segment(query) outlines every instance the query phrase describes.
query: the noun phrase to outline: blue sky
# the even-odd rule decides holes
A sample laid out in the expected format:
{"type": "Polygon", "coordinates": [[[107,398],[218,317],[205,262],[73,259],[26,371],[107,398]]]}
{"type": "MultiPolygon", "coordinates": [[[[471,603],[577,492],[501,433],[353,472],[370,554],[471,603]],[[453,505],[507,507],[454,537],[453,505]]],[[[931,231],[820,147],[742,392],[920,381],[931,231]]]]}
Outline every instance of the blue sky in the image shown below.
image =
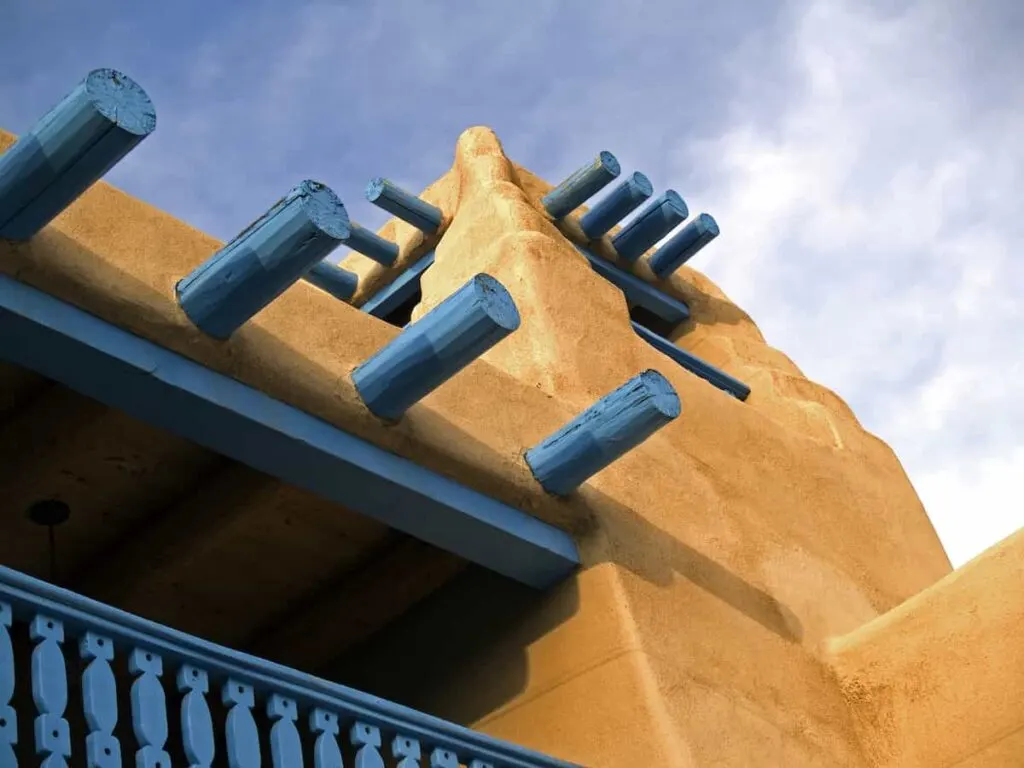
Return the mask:
{"type": "Polygon", "coordinates": [[[110,181],[219,237],[229,238],[300,178],[314,177],[336,188],[356,220],[373,227],[385,217],[361,200],[365,182],[380,174],[416,190],[445,172],[459,131],[480,123],[495,128],[511,157],[555,181],[604,148],[615,152],[626,170],[643,169],[658,188],[675,187],[695,209],[714,213],[724,234],[693,261],[754,317],[770,342],[850,402],[867,427],[895,447],[956,565],[1024,525],[1024,343],[1024,260],[1017,255],[1024,242],[1024,50],[1024,4],[1012,2],[809,0],[791,2],[586,0],[341,0],[330,2],[59,0],[2,0],[4,25],[0,56],[0,125],[21,133],[91,68],[112,65],[141,82],[158,106],[158,131],[111,173],[110,181]]]}

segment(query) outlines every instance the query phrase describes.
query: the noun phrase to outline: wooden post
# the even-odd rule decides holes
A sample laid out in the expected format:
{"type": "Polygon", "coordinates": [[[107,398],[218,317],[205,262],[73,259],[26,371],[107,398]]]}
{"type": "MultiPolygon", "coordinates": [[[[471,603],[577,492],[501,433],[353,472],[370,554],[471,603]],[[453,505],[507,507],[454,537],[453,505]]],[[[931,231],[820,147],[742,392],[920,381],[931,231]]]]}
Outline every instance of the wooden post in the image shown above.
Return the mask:
{"type": "Polygon", "coordinates": [[[0,157],[0,237],[12,240],[29,240],[155,129],[156,114],[149,97],[141,87],[128,77],[112,69],[97,69],[92,72],[0,157]]]}
{"type": "Polygon", "coordinates": [[[526,452],[525,458],[535,477],[548,492],[561,496],[570,494],[589,478],[612,463],[680,414],[681,403],[673,387],[663,375],[653,370],[646,370],[600,400],[551,436],[526,452]]]}
{"type": "Polygon", "coordinates": [[[599,239],[630,213],[645,202],[653,194],[653,186],[647,177],[639,172],[635,172],[592,208],[580,219],[580,225],[585,235],[591,240],[599,239]]]}
{"type": "Polygon", "coordinates": [[[541,202],[545,209],[553,219],[557,220],[566,216],[618,177],[620,170],[620,165],[613,154],[602,150],[593,162],[577,170],[543,198],[541,202]]]}
{"type": "Polygon", "coordinates": [[[664,279],[668,277],[705,246],[718,236],[719,228],[713,217],[706,213],[701,213],[698,217],[684,227],[661,246],[650,258],[649,264],[653,271],[659,278],[664,279]]]}
{"type": "Polygon", "coordinates": [[[396,186],[386,179],[378,177],[371,181],[366,189],[366,197],[368,201],[428,234],[436,232],[443,220],[443,215],[440,209],[424,201],[418,197],[396,186]]]}
{"type": "Polygon", "coordinates": [[[322,290],[345,302],[351,299],[358,287],[358,275],[342,268],[325,260],[321,260],[303,275],[304,279],[322,290]]]}
{"type": "Polygon", "coordinates": [[[416,322],[409,326],[377,353],[353,371],[352,379],[363,401],[374,414],[383,419],[396,421],[413,405],[519,327],[520,318],[512,297],[497,280],[487,274],[479,274],[416,322]]]}
{"type": "Polygon", "coordinates": [[[176,291],[181,308],[197,327],[214,338],[225,339],[302,276],[346,239],[350,233],[349,219],[342,203],[329,187],[307,179],[294,188],[259,219],[177,284],[176,291]]]}
{"type": "Polygon", "coordinates": [[[399,255],[399,248],[397,244],[383,238],[354,222],[350,222],[350,234],[345,243],[349,248],[370,258],[387,268],[393,266],[399,255]]]}
{"type": "Polygon", "coordinates": [[[673,190],[667,190],[664,194],[652,202],[635,218],[613,238],[612,244],[620,257],[628,262],[634,262],[646,251],[688,216],[688,208],[679,194],[673,190]]]}

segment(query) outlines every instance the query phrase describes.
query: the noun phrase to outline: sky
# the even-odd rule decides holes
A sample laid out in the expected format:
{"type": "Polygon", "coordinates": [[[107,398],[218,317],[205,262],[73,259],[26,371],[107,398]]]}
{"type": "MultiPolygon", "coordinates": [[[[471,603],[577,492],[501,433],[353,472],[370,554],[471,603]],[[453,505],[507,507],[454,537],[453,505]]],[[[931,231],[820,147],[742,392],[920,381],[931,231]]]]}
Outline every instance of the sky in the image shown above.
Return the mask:
{"type": "Polygon", "coordinates": [[[956,566],[1024,525],[1024,342],[1024,258],[1024,77],[1024,4],[1013,0],[809,0],[689,2],[685,0],[322,0],[176,0],[172,3],[109,0],[0,0],[0,126],[21,134],[91,69],[118,68],[143,85],[157,106],[158,130],[111,172],[107,180],[213,234],[227,240],[304,177],[326,182],[340,194],[354,220],[375,228],[386,218],[361,197],[367,180],[380,175],[419,191],[448,168],[458,133],[474,124],[494,127],[511,158],[556,182],[603,150],[614,152],[626,173],[642,169],[659,189],[676,188],[694,210],[713,213],[723,234],[692,261],[753,317],[771,345],[783,350],[812,378],[842,395],[868,429],[894,446],[956,566]]]}

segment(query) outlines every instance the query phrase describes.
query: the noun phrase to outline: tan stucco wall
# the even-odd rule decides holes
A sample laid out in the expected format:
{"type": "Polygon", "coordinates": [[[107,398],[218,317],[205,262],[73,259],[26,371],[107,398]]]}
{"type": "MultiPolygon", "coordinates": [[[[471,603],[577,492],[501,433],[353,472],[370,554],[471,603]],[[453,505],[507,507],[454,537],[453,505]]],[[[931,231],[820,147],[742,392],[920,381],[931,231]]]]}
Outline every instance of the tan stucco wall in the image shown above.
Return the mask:
{"type": "MultiPolygon", "coordinates": [[[[377,443],[575,532],[585,564],[580,576],[544,597],[539,608],[559,618],[528,646],[528,671],[519,690],[503,692],[481,724],[487,730],[589,765],[859,765],[862,760],[852,721],[820,651],[828,637],[849,632],[946,575],[950,566],[920,503],[890,448],[863,430],[840,398],[803,378],[786,357],[767,346],[751,320],[702,275],[685,268],[667,288],[690,301],[695,319],[680,331],[681,342],[753,386],[751,399],[743,404],[682,369],[631,334],[623,296],[596,275],[562,235],[574,233],[571,220],[557,229],[536,205],[547,185],[509,162],[489,129],[472,129],[459,140],[453,169],[422,196],[443,208],[447,221],[435,263],[423,282],[425,310],[474,273],[488,271],[509,287],[524,319],[521,329],[416,407],[396,427],[382,425],[362,408],[347,373],[399,331],[299,282],[226,343],[209,340],[191,326],[174,301],[173,284],[219,247],[215,240],[101,182],[28,245],[0,244],[0,269],[377,443]],[[594,479],[574,498],[562,502],[544,494],[530,476],[521,454],[598,397],[645,368],[657,368],[671,380],[685,404],[682,417],[594,479]]],[[[381,233],[399,238],[404,265],[432,245],[405,224],[390,222],[381,233]]],[[[454,660],[448,677],[432,691],[439,708],[468,694],[461,661],[454,660]]],[[[345,264],[365,276],[358,300],[394,275],[353,254],[345,264]]],[[[498,638],[484,654],[494,670],[512,661],[498,638]]],[[[444,632],[472,630],[463,616],[442,616],[444,632]]],[[[486,674],[471,683],[487,687],[486,674]]]]}

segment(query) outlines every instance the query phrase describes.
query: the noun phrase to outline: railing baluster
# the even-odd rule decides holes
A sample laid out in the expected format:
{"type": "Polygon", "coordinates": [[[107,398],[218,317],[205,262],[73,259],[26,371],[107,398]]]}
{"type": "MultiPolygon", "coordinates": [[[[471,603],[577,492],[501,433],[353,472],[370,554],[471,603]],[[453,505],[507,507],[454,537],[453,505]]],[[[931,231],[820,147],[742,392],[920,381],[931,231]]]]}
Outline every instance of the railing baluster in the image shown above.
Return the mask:
{"type": "Polygon", "coordinates": [[[391,751],[394,758],[399,759],[396,768],[420,768],[421,747],[418,740],[400,735],[396,735],[391,744],[391,751]]]}
{"type": "Polygon", "coordinates": [[[17,743],[17,715],[12,703],[15,687],[15,671],[13,647],[9,631],[13,618],[12,608],[9,604],[0,602],[0,768],[17,768],[14,747],[17,743]]]}
{"type": "Polygon", "coordinates": [[[229,768],[260,768],[261,755],[258,729],[252,711],[255,704],[255,694],[252,686],[229,679],[222,688],[222,702],[229,707],[225,727],[229,768]]]}
{"type": "Polygon", "coordinates": [[[209,690],[209,680],[207,672],[191,665],[186,664],[180,668],[177,677],[177,690],[184,694],[181,703],[180,712],[183,747],[190,768],[209,768],[215,756],[215,746],[213,722],[209,706],[205,696],[209,690]]]}
{"type": "Polygon", "coordinates": [[[310,714],[310,730],[317,735],[314,745],[314,768],[344,768],[339,744],[337,739],[340,729],[338,718],[335,714],[319,708],[314,708],[310,714]]]}
{"type": "Polygon", "coordinates": [[[120,742],[113,734],[118,720],[118,712],[116,682],[111,664],[114,657],[114,645],[110,638],[87,632],[80,641],[80,657],[88,663],[82,675],[82,692],[84,716],[89,730],[86,740],[87,768],[118,768],[122,765],[120,742]]]}
{"type": "Polygon", "coordinates": [[[171,768],[170,758],[165,749],[168,736],[168,723],[166,698],[160,681],[163,671],[162,657],[152,652],[139,648],[134,648],[129,658],[129,673],[136,678],[132,684],[130,694],[133,731],[139,746],[136,755],[136,768],[171,768]]]}
{"type": "Polygon", "coordinates": [[[380,752],[382,741],[380,730],[376,727],[357,722],[350,729],[350,738],[352,745],[358,748],[355,758],[354,768],[385,768],[384,762],[380,752]]]}
{"type": "Polygon", "coordinates": [[[459,768],[459,760],[456,754],[452,751],[441,748],[435,748],[432,752],[430,758],[430,768],[459,768]]]}
{"type": "Polygon", "coordinates": [[[302,768],[303,764],[302,747],[296,723],[298,716],[298,707],[295,701],[275,693],[270,696],[267,703],[267,715],[273,722],[270,733],[270,741],[272,764],[275,768],[302,768]]]}
{"type": "Polygon", "coordinates": [[[31,659],[33,700],[39,713],[34,724],[36,753],[44,757],[41,764],[42,768],[62,768],[71,754],[70,727],[64,715],[68,702],[68,691],[66,666],[61,647],[64,637],[63,623],[42,615],[36,615],[30,624],[30,639],[37,644],[33,650],[31,659]]]}

